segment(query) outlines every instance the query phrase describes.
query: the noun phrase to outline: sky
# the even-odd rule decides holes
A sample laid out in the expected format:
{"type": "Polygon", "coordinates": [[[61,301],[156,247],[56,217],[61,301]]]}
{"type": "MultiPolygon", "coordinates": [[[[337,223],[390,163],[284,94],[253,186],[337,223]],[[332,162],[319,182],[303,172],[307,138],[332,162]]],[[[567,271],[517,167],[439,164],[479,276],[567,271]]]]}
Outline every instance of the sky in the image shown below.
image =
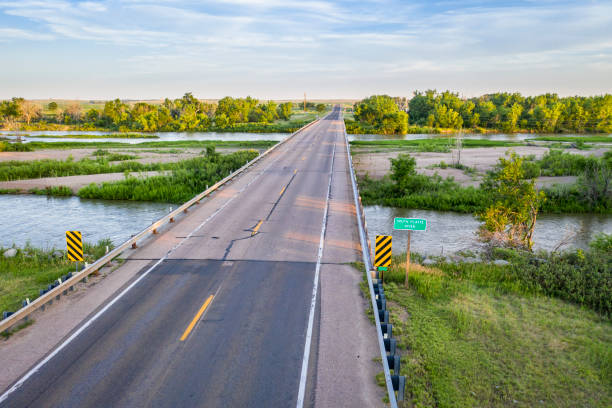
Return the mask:
{"type": "Polygon", "coordinates": [[[170,0],[78,1],[56,0],[0,0],[0,99],[9,97],[75,99],[141,99],[176,98],[189,91],[201,99],[251,95],[260,99],[302,99],[304,92],[312,99],[350,98],[355,99],[383,93],[395,96],[411,96],[414,90],[448,89],[466,97],[499,91],[520,92],[526,95],[555,92],[563,96],[612,93],[612,1],[469,1],[411,1],[377,0],[346,1],[248,0],[207,1],[170,0]]]}

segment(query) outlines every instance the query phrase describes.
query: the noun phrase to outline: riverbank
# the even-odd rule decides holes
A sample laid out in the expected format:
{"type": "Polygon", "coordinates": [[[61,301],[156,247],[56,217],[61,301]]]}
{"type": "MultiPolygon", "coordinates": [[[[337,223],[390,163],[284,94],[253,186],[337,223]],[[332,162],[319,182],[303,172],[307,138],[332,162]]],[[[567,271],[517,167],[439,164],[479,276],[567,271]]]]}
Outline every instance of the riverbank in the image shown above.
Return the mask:
{"type": "MultiPolygon", "coordinates": [[[[431,257],[426,260],[414,253],[411,259],[427,264],[412,266],[408,288],[404,287],[405,254],[394,257],[392,267],[385,275],[385,293],[394,335],[402,361],[401,374],[406,376],[406,406],[438,407],[463,406],[519,407],[548,406],[570,407],[577,406],[608,407],[612,402],[612,352],[612,325],[609,320],[612,309],[612,290],[607,283],[612,277],[610,268],[612,249],[609,237],[603,238],[588,251],[574,250],[559,254],[543,253],[532,255],[502,250],[483,260],[471,254],[456,255],[454,260],[431,257]]],[[[384,379],[379,375],[379,384],[384,386],[384,379]]]]}
{"type": "MultiPolygon", "coordinates": [[[[551,150],[547,146],[524,146],[478,147],[462,149],[460,155],[456,149],[439,152],[421,152],[406,148],[376,144],[365,144],[361,142],[351,142],[354,166],[357,176],[362,177],[367,176],[377,181],[391,172],[391,159],[397,158],[398,154],[409,153],[416,161],[416,169],[418,173],[430,176],[436,173],[444,178],[453,177],[456,182],[463,186],[478,186],[486,172],[492,170],[498,162],[510,149],[522,156],[531,156],[538,160],[543,158],[551,150]],[[463,169],[451,167],[459,159],[463,169]]],[[[595,148],[588,150],[570,148],[562,150],[566,153],[587,157],[592,156],[602,158],[610,148],[595,148]]],[[[542,178],[540,185],[567,184],[575,180],[562,177],[548,178],[542,178]]]]}
{"type": "MultiPolygon", "coordinates": [[[[26,298],[32,301],[39,296],[41,290],[46,289],[59,278],[75,270],[75,264],[67,259],[65,251],[56,248],[46,249],[38,248],[28,245],[22,247],[14,247],[10,248],[0,247],[0,311],[15,311],[21,307],[23,302],[26,298]]],[[[93,244],[85,242],[84,247],[85,262],[92,263],[106,253],[107,248],[112,250],[113,246],[111,240],[105,239],[93,244]]]]}
{"type": "Polygon", "coordinates": [[[408,155],[402,150],[371,151],[356,149],[352,152],[361,190],[364,205],[382,205],[394,207],[480,213],[492,204],[489,186],[500,171],[499,163],[511,151],[521,156],[521,178],[534,179],[546,198],[539,208],[542,213],[592,213],[608,214],[612,213],[611,187],[609,183],[612,166],[612,150],[602,148],[585,151],[578,149],[555,150],[532,146],[510,148],[498,148],[453,150],[449,153],[412,152],[408,155]],[[375,176],[370,177],[370,170],[374,170],[375,176]],[[443,157],[450,161],[439,160],[443,157]]]}

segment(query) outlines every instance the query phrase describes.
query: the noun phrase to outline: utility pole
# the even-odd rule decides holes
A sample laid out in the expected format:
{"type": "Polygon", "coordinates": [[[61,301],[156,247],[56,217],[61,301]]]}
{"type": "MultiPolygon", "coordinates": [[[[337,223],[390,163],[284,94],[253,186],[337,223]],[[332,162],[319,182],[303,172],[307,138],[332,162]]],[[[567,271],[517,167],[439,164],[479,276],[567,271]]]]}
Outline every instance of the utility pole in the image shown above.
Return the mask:
{"type": "Polygon", "coordinates": [[[306,112],[306,94],[304,91],[304,112],[306,112]]]}

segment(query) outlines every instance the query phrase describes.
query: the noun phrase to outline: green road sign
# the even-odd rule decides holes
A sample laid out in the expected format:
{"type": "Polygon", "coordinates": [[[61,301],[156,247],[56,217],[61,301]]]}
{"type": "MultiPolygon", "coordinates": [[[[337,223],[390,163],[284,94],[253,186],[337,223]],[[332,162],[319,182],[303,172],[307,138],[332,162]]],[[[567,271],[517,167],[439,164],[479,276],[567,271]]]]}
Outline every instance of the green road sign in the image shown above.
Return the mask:
{"type": "Polygon", "coordinates": [[[397,230],[425,231],[427,226],[427,222],[425,219],[409,218],[398,218],[400,217],[394,219],[394,229],[397,230]]]}

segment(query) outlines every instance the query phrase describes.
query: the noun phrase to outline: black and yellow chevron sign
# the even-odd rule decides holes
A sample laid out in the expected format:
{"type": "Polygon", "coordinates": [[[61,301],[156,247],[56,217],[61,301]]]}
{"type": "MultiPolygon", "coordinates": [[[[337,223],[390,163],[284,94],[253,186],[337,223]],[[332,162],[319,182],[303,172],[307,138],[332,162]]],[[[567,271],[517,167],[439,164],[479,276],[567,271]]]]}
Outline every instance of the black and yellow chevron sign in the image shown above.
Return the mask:
{"type": "Polygon", "coordinates": [[[392,244],[392,236],[377,235],[375,241],[375,256],[374,267],[383,267],[385,268],[391,266],[392,244]]]}
{"type": "Polygon", "coordinates": [[[69,260],[74,261],[83,261],[83,248],[81,232],[79,231],[66,231],[67,255],[69,260]]]}

